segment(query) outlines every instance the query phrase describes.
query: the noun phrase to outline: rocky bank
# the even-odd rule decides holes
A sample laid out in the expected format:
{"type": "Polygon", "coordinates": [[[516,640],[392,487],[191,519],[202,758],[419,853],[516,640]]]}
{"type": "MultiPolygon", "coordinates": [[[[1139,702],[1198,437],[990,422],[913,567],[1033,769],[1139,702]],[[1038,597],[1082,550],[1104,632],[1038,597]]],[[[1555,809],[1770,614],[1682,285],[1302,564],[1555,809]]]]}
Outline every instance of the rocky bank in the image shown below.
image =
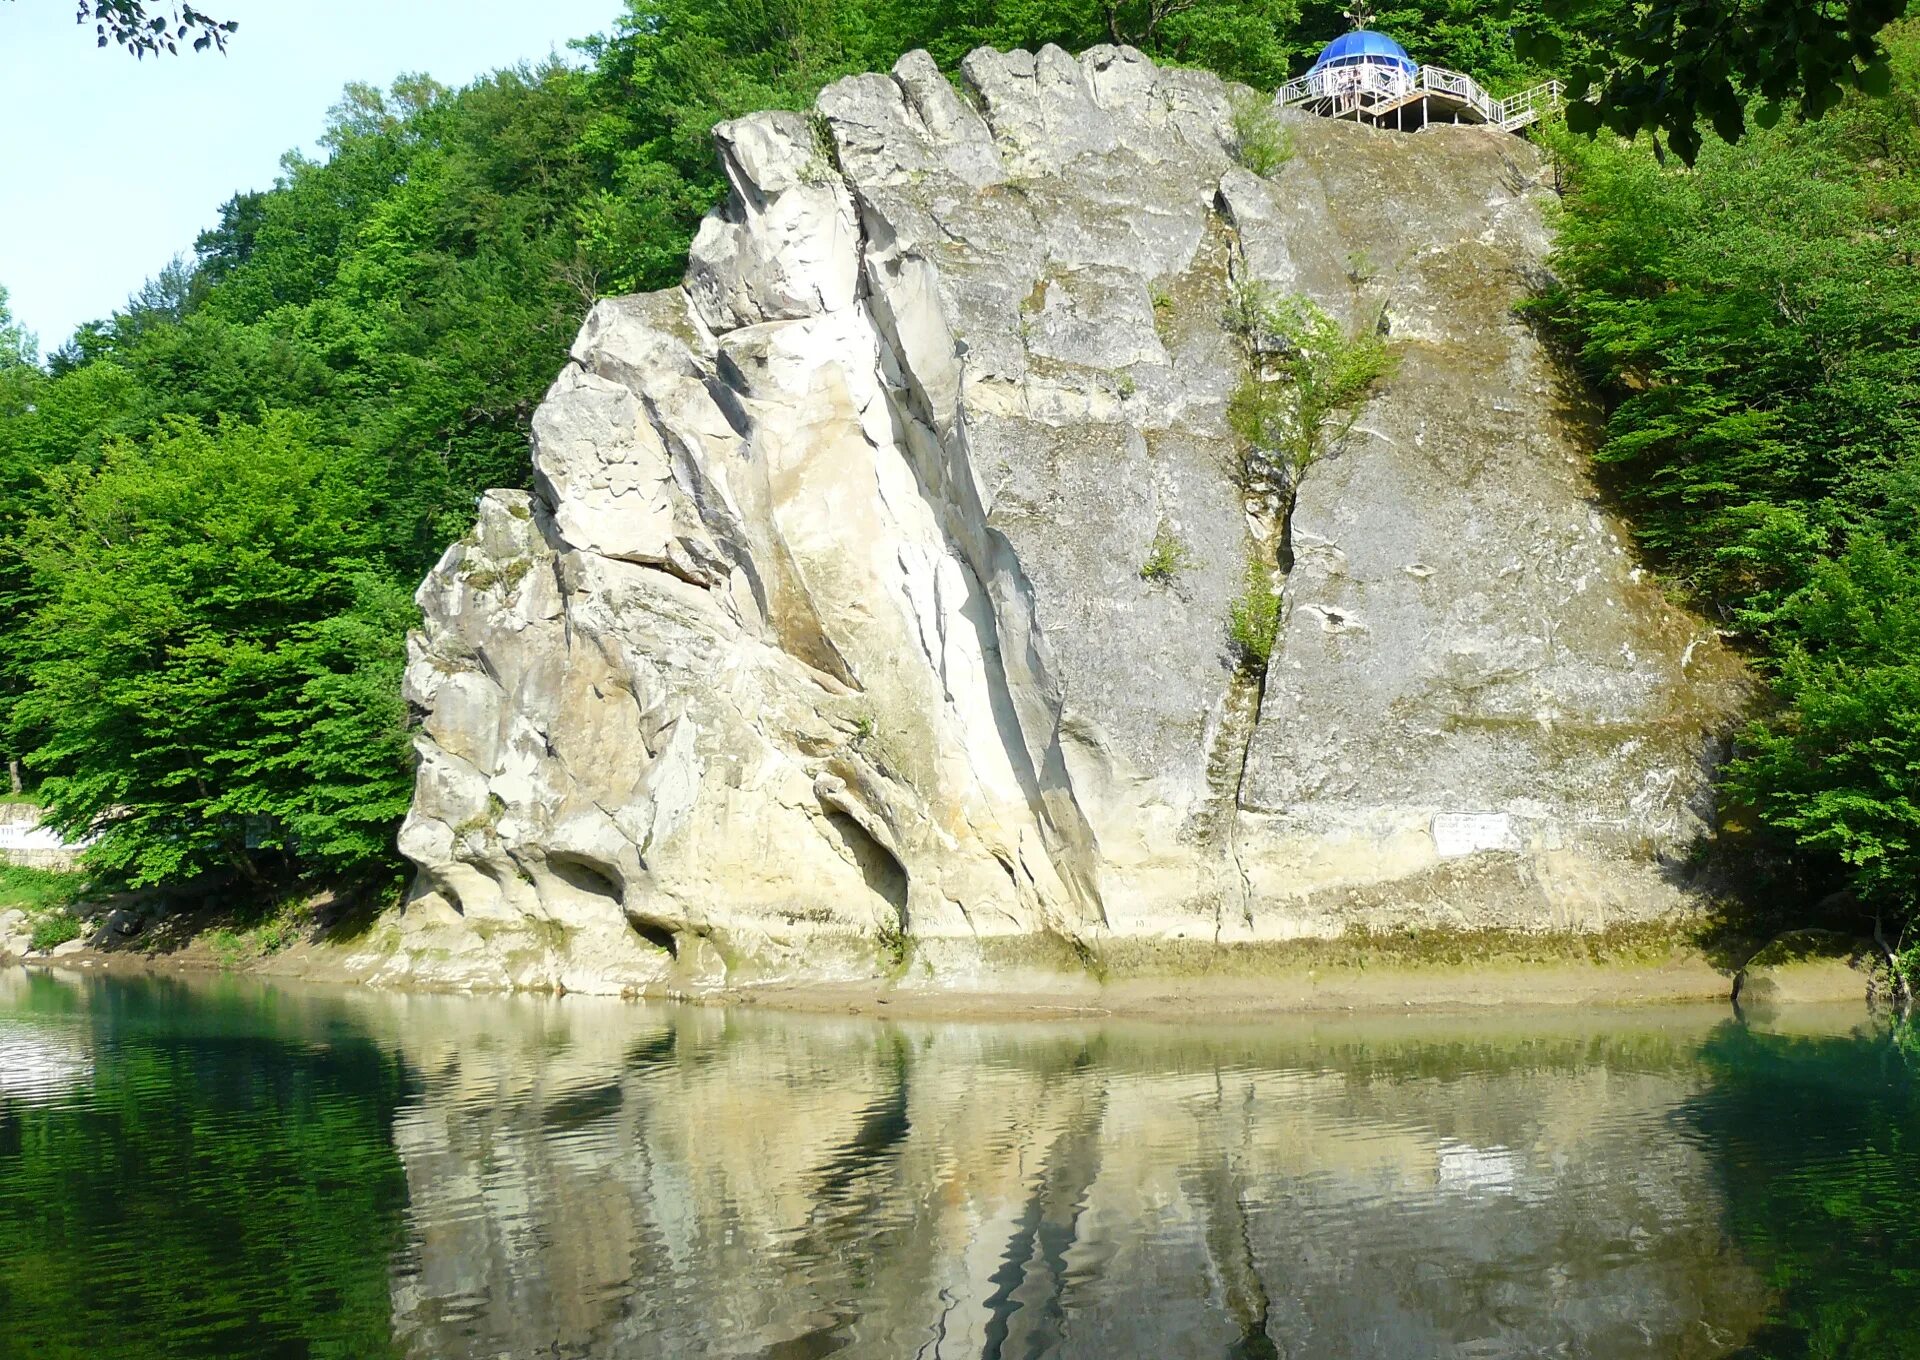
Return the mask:
{"type": "Polygon", "coordinates": [[[826,89],[813,112],[756,115],[715,129],[731,195],[700,229],[681,288],[597,304],[534,422],[535,493],[494,491],[422,587],[406,690],[421,719],[419,785],[400,845],[420,869],[413,898],[361,945],[354,966],[375,980],[620,992],[897,975],[903,987],[1035,986],[1120,949],[1219,947],[1399,926],[1594,929],[1686,911],[1685,853],[1711,819],[1709,772],[1747,690],[1738,662],[1636,566],[1590,480],[1587,403],[1514,308],[1544,280],[1549,190],[1541,156],[1519,137],[1463,126],[1405,135],[1288,116],[1294,155],[1264,178],[1236,164],[1230,89],[1209,74],[1158,68],[1130,48],[973,53],[954,82],[922,54],[826,89]],[[1303,479],[1293,511],[1248,484],[1226,407],[1248,363],[1229,305],[1250,284],[1311,299],[1351,331],[1379,327],[1399,362],[1335,453],[1303,479]],[[1264,671],[1245,665],[1226,629],[1251,564],[1281,597],[1280,633],[1264,671]],[[1174,549],[1171,575],[1142,576],[1157,545],[1174,549]]]}

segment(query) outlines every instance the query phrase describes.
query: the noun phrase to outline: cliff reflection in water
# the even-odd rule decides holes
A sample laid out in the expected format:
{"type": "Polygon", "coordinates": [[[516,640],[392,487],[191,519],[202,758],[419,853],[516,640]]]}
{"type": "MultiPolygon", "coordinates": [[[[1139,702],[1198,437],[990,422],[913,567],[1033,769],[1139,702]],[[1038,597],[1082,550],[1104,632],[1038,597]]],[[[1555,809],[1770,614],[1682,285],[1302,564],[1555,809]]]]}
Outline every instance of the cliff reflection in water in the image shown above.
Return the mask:
{"type": "Polygon", "coordinates": [[[412,998],[387,1017],[420,1082],[393,1133],[410,1188],[413,1239],[395,1283],[395,1329],[413,1356],[1126,1356],[1727,1355],[1760,1320],[1767,1298],[1722,1231],[1723,1209],[1709,1157],[1675,1120],[1708,1079],[1696,1056],[1720,1014],[1357,1021],[1217,1029],[889,1024],[714,1011],[412,998]]]}
{"type": "Polygon", "coordinates": [[[1888,1032],[1796,1013],[1749,1027],[1717,1010],[1283,1021],[1237,1026],[895,1024],[581,1000],[437,998],[214,981],[115,980],[0,971],[0,1360],[250,1360],[254,1357],[715,1357],[1006,1360],[1045,1357],[1744,1357],[1920,1355],[1920,1057],[1888,1032]]]}

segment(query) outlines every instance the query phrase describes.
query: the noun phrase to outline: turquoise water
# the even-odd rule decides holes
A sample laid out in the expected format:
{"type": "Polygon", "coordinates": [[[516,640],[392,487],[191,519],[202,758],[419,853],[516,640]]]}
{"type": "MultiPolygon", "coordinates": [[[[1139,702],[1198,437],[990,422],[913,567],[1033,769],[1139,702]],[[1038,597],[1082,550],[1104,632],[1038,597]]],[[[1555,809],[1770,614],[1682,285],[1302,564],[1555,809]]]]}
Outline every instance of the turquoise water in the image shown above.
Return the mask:
{"type": "Polygon", "coordinates": [[[931,1357],[1920,1356],[1920,1060],[1859,1015],[1738,1020],[1715,1008],[1198,1025],[902,1023],[582,1001],[408,997],[222,982],[78,979],[0,969],[0,1357],[931,1357]]]}

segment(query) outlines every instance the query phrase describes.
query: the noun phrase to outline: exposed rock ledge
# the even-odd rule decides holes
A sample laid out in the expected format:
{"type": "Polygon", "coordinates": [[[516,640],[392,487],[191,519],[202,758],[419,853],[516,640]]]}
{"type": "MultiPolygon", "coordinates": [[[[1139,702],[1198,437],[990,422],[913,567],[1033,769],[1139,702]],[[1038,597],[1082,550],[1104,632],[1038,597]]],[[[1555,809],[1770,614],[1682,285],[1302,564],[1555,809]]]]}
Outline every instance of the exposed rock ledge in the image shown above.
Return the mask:
{"type": "Polygon", "coordinates": [[[368,943],[358,965],[375,979],[616,991],[900,973],[924,986],[977,985],[1089,959],[1110,939],[1242,942],[1339,933],[1347,924],[1591,928],[1685,909],[1678,858],[1705,824],[1718,737],[1746,693],[1739,663],[1637,570],[1590,486],[1584,403],[1513,309],[1544,271],[1541,159],[1519,138],[1466,127],[1399,135],[1321,121],[1294,122],[1297,155],[1264,181],[1230,160],[1228,87],[1204,73],[1159,69],[1131,49],[971,55],[960,93],[923,53],[824,91],[814,114],[759,114],[716,130],[732,195],[699,232],[683,288],[596,305],[533,426],[537,493],[493,492],[422,588],[407,693],[422,715],[419,787],[400,844],[421,869],[414,899],[368,943]],[[1340,454],[1308,477],[1293,519],[1281,634],[1264,678],[1240,675],[1224,627],[1251,551],[1274,561],[1272,506],[1246,499],[1224,410],[1243,363],[1223,316],[1233,279],[1307,295],[1351,325],[1381,317],[1401,363],[1340,454]],[[1160,585],[1139,571],[1162,531],[1183,543],[1189,565],[1160,585]]]}

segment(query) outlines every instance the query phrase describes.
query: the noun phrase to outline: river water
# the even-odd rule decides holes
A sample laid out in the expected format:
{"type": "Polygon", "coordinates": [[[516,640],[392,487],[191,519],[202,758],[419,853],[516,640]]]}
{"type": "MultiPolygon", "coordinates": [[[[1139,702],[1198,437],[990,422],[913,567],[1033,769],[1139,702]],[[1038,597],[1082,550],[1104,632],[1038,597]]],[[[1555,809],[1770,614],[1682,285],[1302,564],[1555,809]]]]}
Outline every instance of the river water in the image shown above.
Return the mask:
{"type": "Polygon", "coordinates": [[[1859,1016],[1734,1017],[1719,1009],[1317,1019],[1209,1025],[905,1023],[589,1001],[412,997],[219,981],[77,979],[0,969],[0,1357],[827,1357],[1617,1357],[1920,1356],[1920,1058],[1859,1016]]]}

